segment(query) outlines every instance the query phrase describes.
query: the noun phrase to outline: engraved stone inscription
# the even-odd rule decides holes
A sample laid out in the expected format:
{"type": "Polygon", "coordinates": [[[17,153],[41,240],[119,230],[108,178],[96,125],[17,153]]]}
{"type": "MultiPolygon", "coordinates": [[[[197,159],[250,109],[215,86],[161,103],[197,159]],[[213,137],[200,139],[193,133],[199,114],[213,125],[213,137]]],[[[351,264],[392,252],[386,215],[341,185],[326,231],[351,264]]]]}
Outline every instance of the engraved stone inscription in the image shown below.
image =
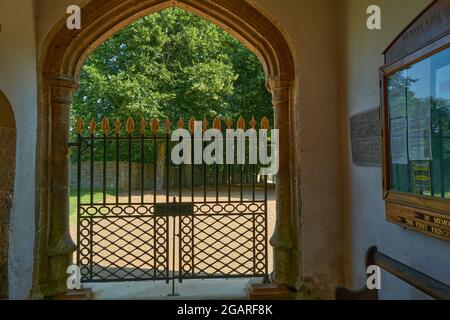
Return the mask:
{"type": "Polygon", "coordinates": [[[356,115],[350,118],[350,123],[351,143],[353,163],[358,166],[374,166],[376,167],[381,165],[381,128],[379,114],[379,108],[376,108],[367,112],[356,115]]]}

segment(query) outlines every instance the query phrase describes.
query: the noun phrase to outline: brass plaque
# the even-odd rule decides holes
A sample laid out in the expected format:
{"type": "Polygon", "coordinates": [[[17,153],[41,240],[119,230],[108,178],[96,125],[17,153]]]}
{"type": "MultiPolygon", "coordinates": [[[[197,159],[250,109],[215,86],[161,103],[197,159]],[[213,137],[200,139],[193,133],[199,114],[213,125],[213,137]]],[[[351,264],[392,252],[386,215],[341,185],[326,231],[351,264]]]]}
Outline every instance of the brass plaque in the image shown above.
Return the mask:
{"type": "Polygon", "coordinates": [[[450,241],[450,221],[449,216],[430,211],[412,208],[390,203],[386,203],[387,218],[389,222],[395,223],[409,229],[421,232],[438,238],[443,240],[450,241]]]}

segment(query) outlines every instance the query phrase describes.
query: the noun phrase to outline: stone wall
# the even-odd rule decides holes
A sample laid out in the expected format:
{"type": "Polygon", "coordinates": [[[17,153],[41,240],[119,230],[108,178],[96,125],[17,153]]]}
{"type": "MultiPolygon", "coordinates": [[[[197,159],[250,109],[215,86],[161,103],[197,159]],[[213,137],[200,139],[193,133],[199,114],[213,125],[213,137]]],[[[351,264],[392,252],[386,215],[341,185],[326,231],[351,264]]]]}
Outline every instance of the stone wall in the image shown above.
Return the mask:
{"type": "MultiPolygon", "coordinates": [[[[106,161],[106,189],[114,192],[116,188],[116,161],[106,161]]],[[[129,167],[128,162],[119,162],[119,192],[128,191],[129,167]]],[[[141,190],[141,163],[132,162],[131,167],[131,187],[133,191],[141,190]]],[[[94,172],[93,186],[95,190],[103,190],[103,161],[94,161],[94,172]]],[[[90,190],[90,161],[84,161],[81,165],[81,190],[90,190]]],[[[144,191],[153,190],[154,182],[154,170],[152,164],[144,164],[144,191]]],[[[191,178],[192,174],[192,169],[190,165],[183,166],[182,181],[182,188],[190,188],[192,184],[191,178]]],[[[179,184],[179,172],[177,166],[171,166],[170,171],[169,184],[170,188],[176,188],[179,184]]],[[[165,168],[158,165],[156,180],[157,191],[165,188],[165,168]]],[[[76,190],[77,186],[77,163],[71,163],[70,168],[70,186],[72,190],[76,190]]],[[[203,168],[201,165],[194,168],[194,187],[203,186],[203,168]]],[[[207,185],[215,185],[216,179],[214,166],[209,166],[209,172],[207,176],[207,185]]],[[[231,179],[232,184],[240,184],[240,175],[238,166],[233,166],[233,176],[231,179]]],[[[243,180],[245,184],[251,184],[251,171],[244,170],[243,180]]],[[[226,185],[226,172],[221,170],[219,176],[219,185],[226,185]]],[[[270,176],[269,182],[273,180],[270,176]]]]}
{"type": "Polygon", "coordinates": [[[10,213],[13,198],[14,188],[15,171],[16,133],[14,115],[11,107],[5,95],[0,91],[0,168],[0,299],[8,298],[8,261],[9,239],[10,213]]]}
{"type": "MultiPolygon", "coordinates": [[[[378,167],[358,167],[352,163],[350,136],[349,117],[372,109],[380,105],[379,88],[379,76],[378,69],[383,63],[382,53],[395,38],[430,2],[430,0],[375,0],[339,0],[341,59],[341,82],[342,86],[341,113],[343,151],[343,168],[344,180],[342,192],[344,202],[346,246],[346,286],[356,288],[364,287],[366,280],[364,261],[366,250],[371,246],[376,245],[380,251],[445,283],[450,283],[450,256],[448,243],[417,232],[407,230],[386,221],[382,189],[382,169],[378,167]],[[367,29],[365,11],[370,4],[378,4],[382,11],[382,30],[372,31],[367,29]]],[[[416,289],[388,273],[382,272],[380,299],[423,299],[427,297],[416,289]]]]}

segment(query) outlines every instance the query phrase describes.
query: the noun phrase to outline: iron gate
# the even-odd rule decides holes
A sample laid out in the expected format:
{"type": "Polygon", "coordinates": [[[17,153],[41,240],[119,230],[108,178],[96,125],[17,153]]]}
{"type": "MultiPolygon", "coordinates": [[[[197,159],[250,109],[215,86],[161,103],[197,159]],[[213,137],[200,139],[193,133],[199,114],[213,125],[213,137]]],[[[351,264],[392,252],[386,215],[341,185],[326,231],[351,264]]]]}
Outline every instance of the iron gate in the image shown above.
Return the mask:
{"type": "MultiPolygon", "coordinates": [[[[157,118],[148,123],[142,119],[139,130],[135,130],[135,122],[129,118],[123,131],[121,122],[116,120],[112,131],[108,119],[104,118],[98,131],[96,121],[90,121],[88,130],[84,130],[84,122],[78,118],[76,125],[77,142],[70,144],[77,150],[72,155],[72,164],[76,165],[77,213],[77,263],[81,271],[82,282],[94,282],[158,280],[209,278],[266,277],[268,273],[267,228],[267,177],[258,177],[258,165],[205,165],[173,165],[170,160],[170,153],[175,143],[171,141],[172,123],[166,119],[163,131],[157,118]]],[[[221,119],[215,119],[213,128],[221,130],[221,119]]],[[[195,119],[191,118],[189,125],[192,138],[195,119]]],[[[245,125],[241,117],[237,124],[242,130],[245,125]]],[[[185,127],[182,119],[177,124],[178,128],[185,127]]],[[[262,126],[268,127],[268,119],[263,119],[262,126]]],[[[256,123],[253,118],[249,125],[254,129],[256,123]]],[[[226,128],[231,128],[232,122],[228,119],[226,128]]],[[[209,125],[204,119],[203,130],[209,125]]]]}

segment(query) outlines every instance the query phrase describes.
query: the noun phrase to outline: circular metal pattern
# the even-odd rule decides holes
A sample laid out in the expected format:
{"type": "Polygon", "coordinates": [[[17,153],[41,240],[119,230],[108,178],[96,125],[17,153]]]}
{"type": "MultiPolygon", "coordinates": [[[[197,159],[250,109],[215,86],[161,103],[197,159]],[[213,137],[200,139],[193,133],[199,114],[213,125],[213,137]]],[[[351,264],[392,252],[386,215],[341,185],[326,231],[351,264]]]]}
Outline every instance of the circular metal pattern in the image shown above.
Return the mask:
{"type": "Polygon", "coordinates": [[[257,215],[255,219],[256,223],[261,224],[263,224],[265,221],[265,217],[262,215],[257,215]]]}
{"type": "Polygon", "coordinates": [[[191,232],[191,227],[189,226],[185,226],[182,228],[182,232],[186,234],[187,234],[191,232]]]}
{"type": "Polygon", "coordinates": [[[86,237],[88,237],[90,233],[89,230],[85,229],[82,229],[80,232],[81,236],[86,237]]]}
{"type": "Polygon", "coordinates": [[[184,247],[183,245],[182,251],[185,253],[190,253],[192,249],[190,246],[186,245],[184,247]]]}
{"type": "Polygon", "coordinates": [[[260,234],[256,235],[256,241],[259,242],[263,242],[265,239],[264,235],[260,234]]]}
{"type": "Polygon", "coordinates": [[[80,221],[80,225],[85,228],[89,226],[90,220],[88,219],[81,219],[80,221]]]}
{"type": "Polygon", "coordinates": [[[164,254],[166,252],[166,248],[164,247],[158,247],[157,249],[157,253],[162,254],[164,254]]]}
{"type": "Polygon", "coordinates": [[[250,212],[257,212],[260,208],[260,206],[254,203],[253,203],[249,205],[248,208],[250,212]]]}
{"type": "Polygon", "coordinates": [[[206,214],[210,212],[211,211],[211,207],[209,205],[205,204],[200,207],[200,211],[204,214],[206,214]]]}
{"type": "Polygon", "coordinates": [[[263,243],[259,243],[256,245],[256,249],[257,251],[261,251],[261,252],[265,250],[265,247],[263,243]]]}
{"type": "Polygon", "coordinates": [[[110,213],[111,209],[112,208],[105,206],[103,206],[99,208],[98,211],[101,215],[108,215],[110,213]]]}
{"type": "Polygon", "coordinates": [[[123,208],[119,206],[114,206],[111,210],[112,213],[116,215],[120,215],[123,211],[123,208]]]}
{"type": "Polygon", "coordinates": [[[183,271],[186,273],[190,273],[191,271],[191,266],[189,265],[184,265],[183,267],[183,271]]]}
{"type": "Polygon", "coordinates": [[[147,213],[148,213],[149,209],[145,206],[138,206],[136,210],[138,214],[143,215],[147,213]]]}
{"type": "Polygon", "coordinates": [[[257,225],[255,228],[256,232],[260,233],[264,232],[265,229],[263,225],[257,225]]]}
{"type": "Polygon", "coordinates": [[[185,225],[190,225],[191,223],[191,218],[186,216],[187,217],[183,217],[182,219],[182,223],[185,225]]]}
{"type": "Polygon", "coordinates": [[[91,216],[96,214],[98,210],[97,209],[96,207],[90,207],[86,208],[86,212],[88,215],[92,215],[91,216]]]}
{"type": "Polygon", "coordinates": [[[236,210],[240,213],[245,213],[243,212],[247,211],[247,206],[244,204],[239,204],[236,206],[236,210]]]}
{"type": "Polygon", "coordinates": [[[156,218],[157,224],[157,225],[161,227],[165,227],[166,225],[166,219],[164,218],[158,218],[157,220],[156,218]]]}
{"type": "Polygon", "coordinates": [[[213,212],[218,213],[222,212],[224,208],[223,207],[223,206],[219,204],[215,204],[212,208],[213,212]]]}
{"type": "Polygon", "coordinates": [[[225,205],[224,209],[227,213],[231,213],[235,211],[235,206],[232,204],[229,204],[225,205]]]}
{"type": "Polygon", "coordinates": [[[87,258],[83,258],[80,260],[80,264],[85,266],[89,265],[89,259],[87,258]]]}
{"type": "Polygon", "coordinates": [[[124,208],[124,210],[125,214],[130,215],[134,214],[136,212],[136,208],[135,208],[132,206],[128,206],[124,208]]]}
{"type": "Polygon", "coordinates": [[[81,255],[86,256],[89,254],[89,250],[87,248],[83,248],[80,252],[81,255]]]}
{"type": "Polygon", "coordinates": [[[163,237],[158,237],[157,240],[156,240],[159,245],[164,245],[166,243],[166,239],[163,237]]]}

